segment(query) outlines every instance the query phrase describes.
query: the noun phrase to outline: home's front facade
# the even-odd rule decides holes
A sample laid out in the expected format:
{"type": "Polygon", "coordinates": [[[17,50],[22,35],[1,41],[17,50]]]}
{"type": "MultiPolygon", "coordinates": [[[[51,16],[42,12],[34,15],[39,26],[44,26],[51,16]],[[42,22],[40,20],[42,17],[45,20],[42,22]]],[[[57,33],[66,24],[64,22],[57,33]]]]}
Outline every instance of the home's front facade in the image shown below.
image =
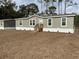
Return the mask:
{"type": "Polygon", "coordinates": [[[76,15],[62,15],[48,16],[42,16],[35,15],[25,18],[21,18],[9,20],[10,19],[5,20],[7,19],[3,20],[0,20],[0,29],[4,29],[2,30],[6,29],[10,29],[23,30],[34,30],[35,25],[38,24],[43,24],[43,31],[50,32],[59,32],[70,33],[68,32],[73,33],[74,33],[74,16],[76,15]]]}

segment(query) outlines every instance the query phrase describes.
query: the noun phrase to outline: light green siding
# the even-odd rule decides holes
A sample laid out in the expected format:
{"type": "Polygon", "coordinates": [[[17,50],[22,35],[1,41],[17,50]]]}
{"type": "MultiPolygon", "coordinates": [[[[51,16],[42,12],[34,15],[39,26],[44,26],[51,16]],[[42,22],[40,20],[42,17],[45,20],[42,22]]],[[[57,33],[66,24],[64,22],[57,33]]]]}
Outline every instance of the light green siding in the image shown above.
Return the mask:
{"type": "Polygon", "coordinates": [[[4,27],[4,20],[0,20],[0,27],[4,27]]]}
{"type": "Polygon", "coordinates": [[[25,21],[24,19],[22,20],[23,19],[19,20],[21,19],[17,20],[16,18],[16,27],[28,27],[29,25],[29,21],[26,19],[25,21]],[[20,25],[20,21],[22,21],[22,25],[20,25]]]}
{"type": "Polygon", "coordinates": [[[61,27],[61,16],[58,16],[54,17],[56,16],[52,17],[54,16],[50,17],[52,21],[52,26],[48,26],[47,21],[48,23],[47,19],[48,21],[49,17],[45,17],[47,18],[43,17],[45,18],[34,16],[33,17],[27,18],[16,19],[16,27],[29,27],[33,28],[35,26],[30,26],[30,20],[35,20],[35,24],[38,24],[39,22],[39,20],[43,19],[43,28],[66,28],[73,29],[74,27],[74,16],[64,16],[67,17],[67,26],[65,27],[61,27]],[[19,23],[21,19],[23,23],[23,25],[20,25],[19,23]]]}
{"type": "Polygon", "coordinates": [[[16,19],[16,27],[33,27],[35,26],[30,26],[30,20],[35,20],[35,24],[38,24],[39,23],[39,19],[41,18],[34,17],[29,19],[16,19]],[[23,22],[23,25],[20,25],[20,20],[23,22]]]}
{"type": "Polygon", "coordinates": [[[61,27],[61,17],[55,17],[51,18],[52,20],[52,26],[51,27],[47,26],[47,19],[49,18],[44,19],[43,22],[44,28],[73,28],[74,26],[74,17],[67,17],[67,26],[65,27],[61,27]]]}

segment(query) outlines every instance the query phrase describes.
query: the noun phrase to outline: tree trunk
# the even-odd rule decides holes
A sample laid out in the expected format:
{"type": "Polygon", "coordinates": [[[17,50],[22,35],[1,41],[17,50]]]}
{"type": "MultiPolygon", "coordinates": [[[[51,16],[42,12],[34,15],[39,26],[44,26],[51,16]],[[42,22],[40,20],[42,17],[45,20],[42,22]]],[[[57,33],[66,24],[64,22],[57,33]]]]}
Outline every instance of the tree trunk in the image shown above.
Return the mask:
{"type": "Polygon", "coordinates": [[[61,3],[61,15],[62,13],[62,1],[61,3]]]}
{"type": "Polygon", "coordinates": [[[65,1],[65,3],[64,14],[66,14],[66,0],[65,1]]]}
{"type": "Polygon", "coordinates": [[[59,0],[57,0],[58,8],[58,14],[60,14],[60,4],[59,0]]]}
{"type": "Polygon", "coordinates": [[[41,14],[42,12],[42,0],[41,1],[41,14]]]}
{"type": "Polygon", "coordinates": [[[46,3],[46,15],[48,12],[48,3],[46,3]]]}
{"type": "Polygon", "coordinates": [[[54,5],[53,0],[52,1],[52,7],[54,5]]]}

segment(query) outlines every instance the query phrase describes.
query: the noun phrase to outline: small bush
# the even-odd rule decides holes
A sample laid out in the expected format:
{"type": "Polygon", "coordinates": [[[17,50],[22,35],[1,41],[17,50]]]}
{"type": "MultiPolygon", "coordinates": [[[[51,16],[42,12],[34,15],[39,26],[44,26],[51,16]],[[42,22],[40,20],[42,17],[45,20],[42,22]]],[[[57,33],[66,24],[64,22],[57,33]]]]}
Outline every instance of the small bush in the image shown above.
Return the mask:
{"type": "Polygon", "coordinates": [[[79,15],[76,15],[74,21],[75,21],[74,24],[75,22],[75,27],[79,28],[79,15]]]}

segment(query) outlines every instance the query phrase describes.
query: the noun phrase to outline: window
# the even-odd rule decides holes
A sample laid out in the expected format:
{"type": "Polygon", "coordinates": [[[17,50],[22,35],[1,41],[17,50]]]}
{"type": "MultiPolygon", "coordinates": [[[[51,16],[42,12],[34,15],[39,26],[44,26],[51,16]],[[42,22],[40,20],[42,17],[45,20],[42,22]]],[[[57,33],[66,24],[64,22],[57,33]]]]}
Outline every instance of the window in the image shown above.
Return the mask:
{"type": "Polygon", "coordinates": [[[31,26],[35,25],[35,20],[30,20],[30,24],[31,26]]]}
{"type": "Polygon", "coordinates": [[[61,23],[62,26],[66,26],[67,21],[66,17],[62,17],[62,23],[61,21],[62,25],[61,23]]]}
{"type": "Polygon", "coordinates": [[[30,20],[30,25],[32,25],[32,20],[30,20]]]}
{"type": "Polygon", "coordinates": [[[50,19],[48,19],[48,26],[51,26],[52,24],[52,20],[50,19]]]}
{"type": "Polygon", "coordinates": [[[23,21],[21,19],[19,23],[21,25],[23,25],[23,21]]]}
{"type": "Polygon", "coordinates": [[[33,25],[35,25],[35,20],[33,20],[33,25]]]}

